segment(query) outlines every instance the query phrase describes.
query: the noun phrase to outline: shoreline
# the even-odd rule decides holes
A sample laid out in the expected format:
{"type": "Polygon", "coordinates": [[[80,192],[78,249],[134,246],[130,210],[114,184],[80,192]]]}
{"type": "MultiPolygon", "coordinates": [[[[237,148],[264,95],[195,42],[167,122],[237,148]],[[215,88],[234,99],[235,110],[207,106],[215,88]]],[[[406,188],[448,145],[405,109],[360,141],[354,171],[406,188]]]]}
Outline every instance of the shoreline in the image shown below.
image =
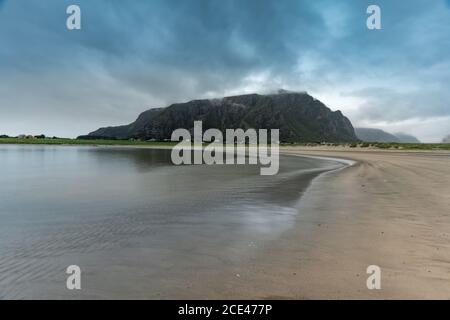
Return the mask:
{"type": "MultiPolygon", "coordinates": [[[[298,149],[322,151],[345,151],[368,152],[386,151],[387,152],[446,152],[450,151],[450,143],[404,143],[368,142],[359,141],[351,143],[324,144],[314,143],[292,144],[282,143],[279,145],[280,149],[290,149],[294,148],[298,149]]],[[[63,146],[117,147],[154,148],[171,148],[177,145],[179,142],[165,141],[152,141],[130,140],[89,140],[66,138],[46,138],[42,139],[38,138],[31,139],[25,138],[18,138],[10,137],[8,138],[0,138],[0,145],[40,145],[63,146]]]]}

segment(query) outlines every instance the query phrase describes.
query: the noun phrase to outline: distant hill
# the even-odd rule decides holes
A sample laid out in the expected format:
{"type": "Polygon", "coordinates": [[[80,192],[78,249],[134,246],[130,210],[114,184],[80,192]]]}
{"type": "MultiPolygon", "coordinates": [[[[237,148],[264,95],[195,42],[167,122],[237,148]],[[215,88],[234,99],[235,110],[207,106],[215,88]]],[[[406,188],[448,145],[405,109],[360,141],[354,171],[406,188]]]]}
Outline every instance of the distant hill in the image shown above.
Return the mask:
{"type": "Polygon", "coordinates": [[[415,137],[415,136],[404,133],[399,132],[394,134],[400,141],[400,142],[405,143],[421,143],[420,140],[415,137]]]}
{"type": "Polygon", "coordinates": [[[450,143],[450,135],[446,136],[443,140],[442,143],[450,143]]]}
{"type": "Polygon", "coordinates": [[[363,141],[368,142],[400,142],[400,139],[396,136],[392,134],[386,132],[380,129],[370,128],[355,128],[355,131],[358,138],[363,141]]]}
{"type": "Polygon", "coordinates": [[[165,108],[151,109],[141,114],[136,121],[128,125],[113,127],[101,128],[81,138],[105,138],[126,139],[133,138],[145,140],[154,139],[159,140],[170,139],[172,132],[178,128],[192,129],[195,120],[203,120],[203,131],[213,127],[221,130],[242,128],[269,129],[280,129],[280,142],[344,142],[357,140],[352,123],[339,111],[332,111],[321,102],[306,93],[280,91],[276,94],[263,95],[251,94],[228,97],[217,99],[194,100],[189,102],[173,104],[165,108]]]}
{"type": "Polygon", "coordinates": [[[420,143],[420,141],[415,137],[411,135],[404,133],[398,133],[392,134],[387,132],[380,129],[372,128],[355,128],[356,136],[361,140],[367,142],[386,142],[409,143],[420,143]]]}

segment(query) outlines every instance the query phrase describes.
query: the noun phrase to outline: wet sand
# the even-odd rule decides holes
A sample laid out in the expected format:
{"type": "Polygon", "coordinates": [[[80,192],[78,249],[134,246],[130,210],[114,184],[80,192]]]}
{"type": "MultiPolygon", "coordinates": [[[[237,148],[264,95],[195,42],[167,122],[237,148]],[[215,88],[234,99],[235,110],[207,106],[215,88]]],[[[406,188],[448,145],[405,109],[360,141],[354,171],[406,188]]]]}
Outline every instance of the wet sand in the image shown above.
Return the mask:
{"type": "Polygon", "coordinates": [[[240,276],[228,284],[229,288],[217,297],[236,298],[326,299],[450,299],[450,153],[444,152],[322,151],[317,149],[299,148],[284,148],[283,152],[289,153],[343,158],[357,160],[356,164],[343,170],[327,173],[316,179],[300,201],[300,213],[294,227],[256,254],[246,267],[236,271],[240,276]],[[381,269],[381,290],[368,290],[366,286],[366,268],[370,265],[378,265],[381,269]]]}

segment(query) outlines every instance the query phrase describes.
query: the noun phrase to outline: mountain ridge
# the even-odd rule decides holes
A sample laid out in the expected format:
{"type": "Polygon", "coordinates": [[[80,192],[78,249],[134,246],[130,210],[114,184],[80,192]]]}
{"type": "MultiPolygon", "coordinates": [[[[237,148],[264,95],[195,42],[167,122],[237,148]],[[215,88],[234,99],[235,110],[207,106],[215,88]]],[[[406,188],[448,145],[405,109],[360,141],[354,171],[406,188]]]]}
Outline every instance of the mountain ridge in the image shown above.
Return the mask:
{"type": "Polygon", "coordinates": [[[390,143],[388,142],[405,143],[420,143],[420,141],[415,137],[409,134],[406,134],[401,132],[392,134],[383,130],[375,128],[364,128],[358,127],[354,129],[357,137],[361,140],[365,142],[385,142],[390,143]]]}

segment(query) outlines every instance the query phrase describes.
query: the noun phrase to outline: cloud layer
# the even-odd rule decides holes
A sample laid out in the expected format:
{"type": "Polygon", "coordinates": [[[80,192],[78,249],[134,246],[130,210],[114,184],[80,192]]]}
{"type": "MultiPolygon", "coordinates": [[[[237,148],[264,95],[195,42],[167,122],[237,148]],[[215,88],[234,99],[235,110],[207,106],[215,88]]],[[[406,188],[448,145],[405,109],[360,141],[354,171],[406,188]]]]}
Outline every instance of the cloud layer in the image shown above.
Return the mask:
{"type": "Polygon", "coordinates": [[[355,125],[374,126],[394,131],[402,130],[429,141],[437,141],[450,132],[450,49],[450,3],[443,0],[430,1],[422,0],[409,1],[393,0],[375,1],[382,9],[382,31],[369,31],[366,27],[366,7],[374,1],[229,0],[154,0],[150,1],[78,0],[82,13],[82,31],[68,31],[65,26],[67,6],[75,2],[60,0],[0,0],[0,131],[11,134],[43,132],[50,135],[77,136],[102,126],[130,122],[143,110],[193,98],[212,97],[249,92],[263,92],[281,87],[293,90],[307,90],[334,109],[342,109],[355,125]]]}

